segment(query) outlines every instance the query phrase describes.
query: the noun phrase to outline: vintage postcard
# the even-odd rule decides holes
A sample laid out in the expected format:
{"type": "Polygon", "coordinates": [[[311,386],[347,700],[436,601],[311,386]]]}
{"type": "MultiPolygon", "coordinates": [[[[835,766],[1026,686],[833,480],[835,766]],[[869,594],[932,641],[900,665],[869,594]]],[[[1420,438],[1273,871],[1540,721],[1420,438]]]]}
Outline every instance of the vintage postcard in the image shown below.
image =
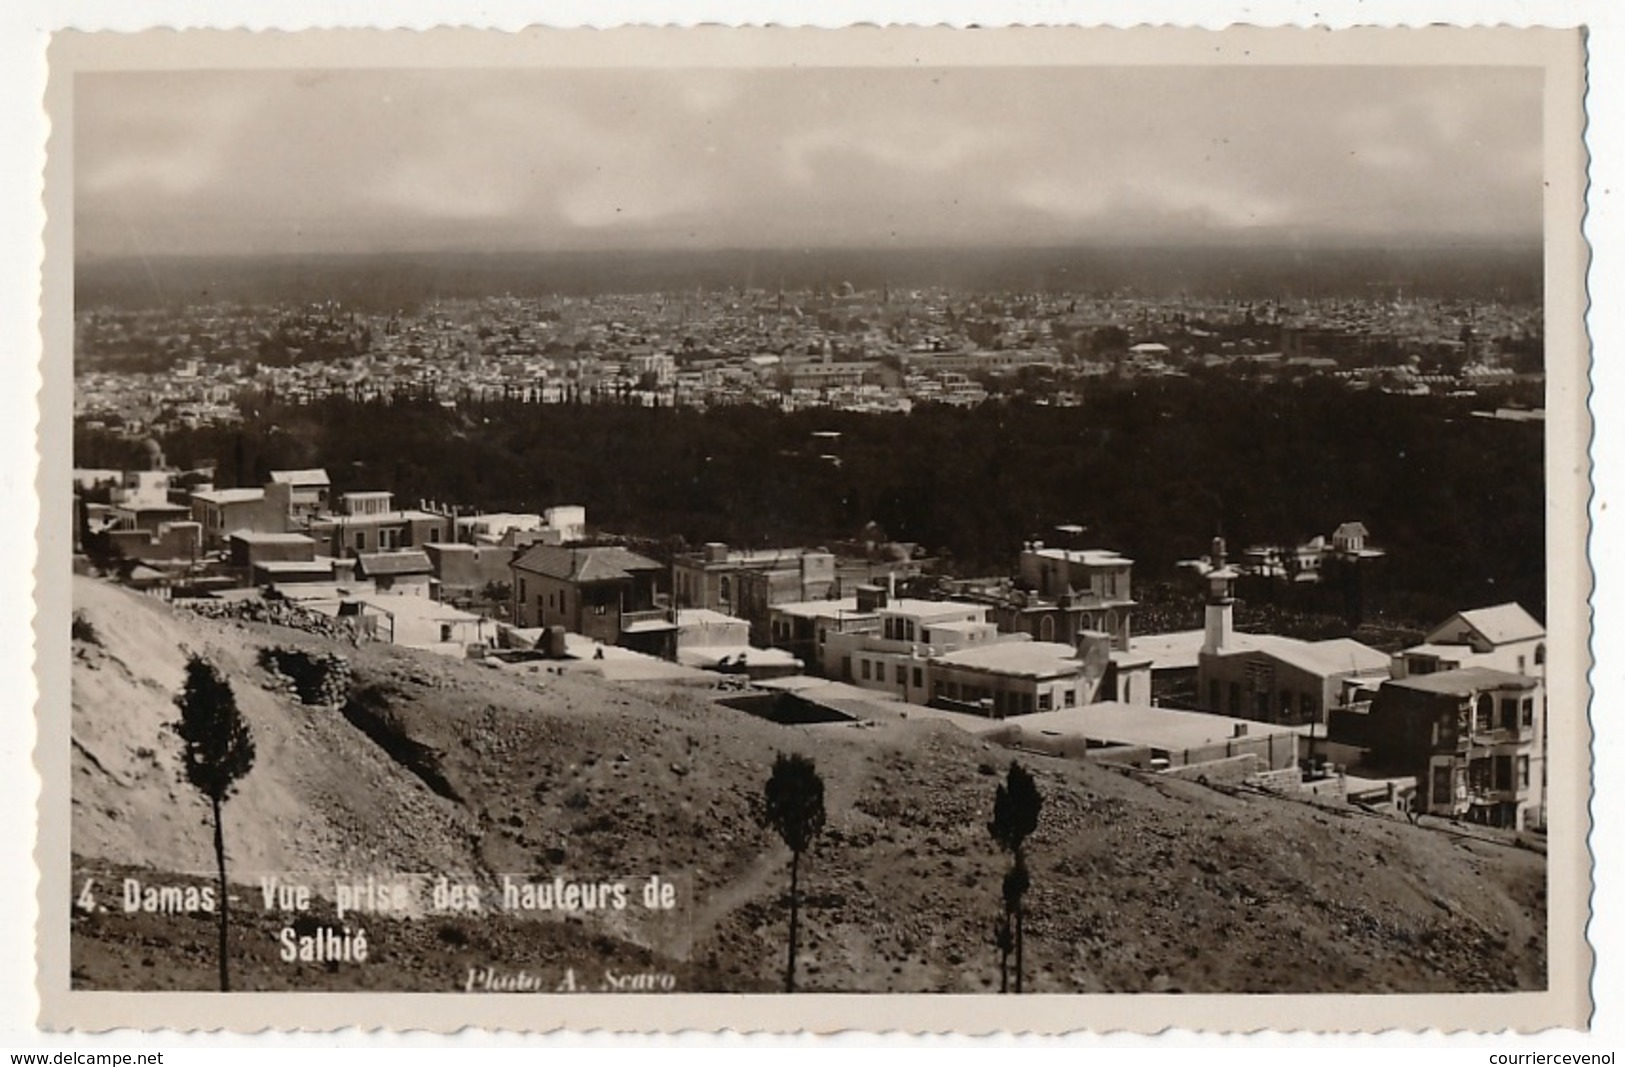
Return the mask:
{"type": "Polygon", "coordinates": [[[1588,344],[1584,326],[1584,34],[1564,29],[707,29],[57,33],[49,51],[38,610],[42,1027],[1006,1031],[1498,1030],[1585,1026],[1589,1017],[1588,344]]]}

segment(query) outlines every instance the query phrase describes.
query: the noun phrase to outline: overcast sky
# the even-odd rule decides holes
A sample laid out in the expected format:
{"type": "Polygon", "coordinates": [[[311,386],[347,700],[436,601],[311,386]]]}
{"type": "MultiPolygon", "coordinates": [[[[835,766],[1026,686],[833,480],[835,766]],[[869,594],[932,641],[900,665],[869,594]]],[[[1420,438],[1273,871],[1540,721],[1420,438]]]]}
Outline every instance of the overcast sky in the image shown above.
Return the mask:
{"type": "Polygon", "coordinates": [[[927,69],[246,72],[80,74],[75,81],[76,242],[81,255],[427,250],[984,245],[1300,239],[1373,243],[1439,239],[1532,240],[1541,230],[1541,79],[1532,68],[931,68],[927,69]]]}

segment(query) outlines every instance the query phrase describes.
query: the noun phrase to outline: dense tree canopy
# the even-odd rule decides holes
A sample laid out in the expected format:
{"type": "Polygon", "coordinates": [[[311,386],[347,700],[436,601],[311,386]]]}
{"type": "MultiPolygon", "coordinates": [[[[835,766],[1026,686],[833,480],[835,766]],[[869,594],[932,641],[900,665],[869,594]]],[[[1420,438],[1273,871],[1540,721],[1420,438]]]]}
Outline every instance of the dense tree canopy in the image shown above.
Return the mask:
{"type": "MultiPolygon", "coordinates": [[[[513,400],[464,401],[453,411],[425,399],[358,404],[342,397],[296,407],[266,397],[247,401],[244,426],[181,432],[160,442],[176,461],[215,459],[221,484],[260,484],[272,468],[322,465],[338,490],[382,487],[408,503],[423,498],[488,508],[534,510],[560,503],[584,504],[594,525],[619,532],[746,545],[816,544],[850,536],[869,520],[935,554],[946,549],[961,573],[1008,572],[1022,543],[1060,523],[1084,523],[1091,544],[1115,548],[1136,560],[1136,577],[1166,577],[1178,560],[1199,555],[1218,530],[1234,545],[1295,543],[1357,518],[1387,552],[1382,584],[1408,598],[1408,613],[1425,619],[1463,607],[1516,599],[1540,617],[1545,609],[1542,427],[1471,417],[1474,400],[1351,392],[1329,379],[1261,385],[1215,374],[1187,379],[1153,379],[1096,388],[1072,409],[1003,401],[968,410],[927,404],[904,416],[820,410],[786,414],[754,406],[650,409],[616,404],[526,405],[513,400]],[[814,431],[839,431],[838,442],[813,441],[814,431]]],[[[75,443],[78,466],[118,465],[120,444],[106,433],[80,432],[75,443]]]]}

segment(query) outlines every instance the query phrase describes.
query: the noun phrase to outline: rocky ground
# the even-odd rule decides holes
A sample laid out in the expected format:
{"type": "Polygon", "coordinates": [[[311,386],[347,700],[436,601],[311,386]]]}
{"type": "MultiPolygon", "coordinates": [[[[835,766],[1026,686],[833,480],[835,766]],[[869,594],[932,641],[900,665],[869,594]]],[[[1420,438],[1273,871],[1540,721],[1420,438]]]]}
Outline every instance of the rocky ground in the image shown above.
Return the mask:
{"type": "MultiPolygon", "coordinates": [[[[204,653],[230,678],[257,740],[258,761],[225,811],[230,877],[239,901],[256,899],[259,875],[307,872],[313,884],[374,873],[418,872],[491,885],[500,875],[639,882],[656,873],[678,885],[679,908],[659,923],[586,917],[536,922],[503,915],[367,919],[373,952],[365,964],[287,964],[276,957],[284,917],[238,906],[232,932],[234,988],[452,989],[485,962],[543,977],[657,971],[687,990],[775,988],[783,976],[789,853],[755,816],[776,753],[812,756],[826,784],[827,828],[802,863],[801,988],[832,991],[994,991],[999,980],[991,934],[1006,860],[987,832],[995,790],[1013,755],[940,722],[899,720],[870,725],[779,726],[716,703],[722,692],[702,683],[607,681],[587,670],[487,666],[370,644],[358,647],[262,623],[198,619],[90,579],[77,578],[73,681],[73,847],[76,884],[208,880],[215,868],[206,805],[178,776],[178,742],[167,729],[188,652],[204,653]],[[279,667],[289,652],[343,659],[349,694],[342,705],[309,704],[279,667]]],[[[1045,798],[1039,829],[1028,845],[1033,876],[1026,929],[1027,989],[1042,992],[1446,992],[1545,988],[1545,857],[1490,834],[1470,837],[1359,812],[1022,754],[1045,798]]],[[[213,916],[130,915],[113,908],[74,915],[73,976],[79,988],[206,989],[215,984],[213,916]]],[[[324,901],[304,923],[327,923],[324,901]]]]}

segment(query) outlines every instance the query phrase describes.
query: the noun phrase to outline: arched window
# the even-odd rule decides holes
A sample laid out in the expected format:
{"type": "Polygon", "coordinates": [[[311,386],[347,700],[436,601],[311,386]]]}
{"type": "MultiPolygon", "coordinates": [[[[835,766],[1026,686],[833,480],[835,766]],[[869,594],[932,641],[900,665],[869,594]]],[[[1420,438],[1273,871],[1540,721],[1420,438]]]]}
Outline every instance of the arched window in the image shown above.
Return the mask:
{"type": "Polygon", "coordinates": [[[1534,653],[1534,664],[1537,666],[1544,666],[1546,653],[1544,642],[1536,645],[1534,653]]]}
{"type": "Polygon", "coordinates": [[[1475,732],[1487,732],[1493,728],[1494,697],[1488,693],[1484,693],[1478,699],[1476,707],[1475,732]]]}
{"type": "Polygon", "coordinates": [[[1054,629],[1055,631],[1054,619],[1052,616],[1046,615],[1041,618],[1039,629],[1039,636],[1041,641],[1050,642],[1054,640],[1054,629]]]}
{"type": "Polygon", "coordinates": [[[731,603],[731,585],[730,580],[726,575],[720,578],[719,589],[720,600],[724,603],[731,603]]]}

